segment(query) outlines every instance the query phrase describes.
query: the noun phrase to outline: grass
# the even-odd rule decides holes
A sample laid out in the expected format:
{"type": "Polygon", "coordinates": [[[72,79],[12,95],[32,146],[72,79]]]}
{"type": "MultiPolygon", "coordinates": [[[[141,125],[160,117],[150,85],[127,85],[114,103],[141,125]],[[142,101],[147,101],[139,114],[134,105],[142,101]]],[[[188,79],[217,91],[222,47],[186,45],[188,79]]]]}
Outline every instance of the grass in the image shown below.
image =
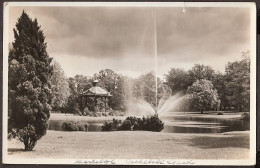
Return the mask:
{"type": "Polygon", "coordinates": [[[8,153],[10,158],[33,158],[56,159],[83,158],[87,159],[100,158],[107,158],[111,159],[115,158],[120,159],[246,159],[249,155],[249,132],[221,134],[187,134],[165,133],[142,131],[137,131],[131,132],[127,131],[105,132],[74,132],[52,131],[48,130],[47,134],[39,141],[33,151],[27,152],[22,152],[23,144],[16,140],[9,141],[8,146],[8,153]]]}

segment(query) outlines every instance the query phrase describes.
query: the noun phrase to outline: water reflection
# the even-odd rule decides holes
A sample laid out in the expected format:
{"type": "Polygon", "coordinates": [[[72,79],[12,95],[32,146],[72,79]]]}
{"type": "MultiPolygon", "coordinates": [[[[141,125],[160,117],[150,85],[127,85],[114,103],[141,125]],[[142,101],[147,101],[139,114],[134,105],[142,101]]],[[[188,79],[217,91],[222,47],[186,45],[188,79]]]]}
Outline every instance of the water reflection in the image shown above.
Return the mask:
{"type": "Polygon", "coordinates": [[[238,119],[230,119],[210,118],[204,118],[181,116],[175,116],[169,117],[169,115],[166,119],[161,119],[165,121],[165,128],[161,131],[164,132],[185,133],[218,133],[234,131],[245,131],[250,129],[250,126],[249,121],[246,121],[238,119]]]}

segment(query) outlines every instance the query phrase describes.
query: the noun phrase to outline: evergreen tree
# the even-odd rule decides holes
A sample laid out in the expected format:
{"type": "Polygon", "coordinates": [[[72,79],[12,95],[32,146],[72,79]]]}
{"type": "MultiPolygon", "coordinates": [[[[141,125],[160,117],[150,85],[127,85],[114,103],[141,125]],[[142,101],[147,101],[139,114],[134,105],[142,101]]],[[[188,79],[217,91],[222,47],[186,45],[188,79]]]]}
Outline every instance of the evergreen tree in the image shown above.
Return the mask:
{"type": "Polygon", "coordinates": [[[47,45],[45,42],[45,37],[38,24],[37,19],[33,20],[23,11],[23,12],[16,24],[16,29],[14,29],[14,33],[15,41],[12,43],[13,47],[10,51],[9,56],[8,90],[8,125],[9,135],[17,136],[19,140],[23,142],[25,146],[25,150],[32,150],[40,138],[45,135],[48,126],[47,122],[50,115],[50,110],[51,96],[52,96],[50,79],[52,71],[50,64],[52,60],[49,56],[46,50],[47,45]]]}

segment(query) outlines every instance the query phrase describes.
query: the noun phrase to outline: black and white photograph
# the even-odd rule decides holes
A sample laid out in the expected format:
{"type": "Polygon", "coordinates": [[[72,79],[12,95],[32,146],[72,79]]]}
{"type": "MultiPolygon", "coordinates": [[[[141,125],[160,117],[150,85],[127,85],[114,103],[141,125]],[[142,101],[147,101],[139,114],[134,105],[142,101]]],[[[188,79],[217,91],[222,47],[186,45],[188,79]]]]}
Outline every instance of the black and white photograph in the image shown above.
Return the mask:
{"type": "Polygon", "coordinates": [[[2,158],[4,164],[57,164],[112,165],[254,165],[256,161],[256,16],[256,4],[249,2],[231,3],[215,2],[209,3],[199,2],[56,2],[4,2],[3,79],[3,136],[2,158]]]}

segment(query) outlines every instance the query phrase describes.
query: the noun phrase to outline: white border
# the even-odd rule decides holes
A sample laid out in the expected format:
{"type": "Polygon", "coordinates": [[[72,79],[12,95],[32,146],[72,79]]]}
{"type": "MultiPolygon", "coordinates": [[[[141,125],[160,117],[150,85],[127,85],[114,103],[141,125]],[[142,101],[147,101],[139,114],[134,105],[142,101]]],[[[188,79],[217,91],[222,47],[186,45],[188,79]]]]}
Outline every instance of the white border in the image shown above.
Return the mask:
{"type": "MultiPolygon", "coordinates": [[[[3,158],[3,163],[22,164],[75,164],[76,159],[12,159],[8,158],[7,147],[7,137],[7,133],[8,95],[8,43],[9,7],[14,6],[56,6],[63,7],[67,6],[82,7],[187,7],[240,7],[249,7],[251,11],[250,25],[251,29],[250,40],[251,45],[250,52],[251,64],[250,79],[250,124],[250,159],[246,160],[192,160],[196,165],[255,165],[256,161],[256,93],[256,6],[254,2],[207,2],[209,3],[201,2],[162,2],[164,3],[156,2],[4,2],[4,13],[3,17],[4,25],[4,31],[3,38],[4,36],[3,49],[3,137],[2,154],[3,158]]],[[[192,165],[194,164],[189,164],[190,159],[180,160],[172,160],[160,159],[165,165],[177,165],[177,161],[180,165],[192,165]],[[171,164],[167,163],[167,161],[176,161],[176,162],[171,164]],[[180,163],[188,162],[187,164],[181,164],[180,163]]],[[[129,160],[123,159],[115,159],[114,162],[118,165],[129,165],[129,160]]],[[[91,161],[94,159],[82,159],[85,161],[91,161]]],[[[133,164],[131,165],[143,165],[141,164],[133,164]]],[[[101,161],[101,159],[97,159],[97,160],[101,161]]],[[[154,165],[153,163],[148,165],[154,165]]]]}

